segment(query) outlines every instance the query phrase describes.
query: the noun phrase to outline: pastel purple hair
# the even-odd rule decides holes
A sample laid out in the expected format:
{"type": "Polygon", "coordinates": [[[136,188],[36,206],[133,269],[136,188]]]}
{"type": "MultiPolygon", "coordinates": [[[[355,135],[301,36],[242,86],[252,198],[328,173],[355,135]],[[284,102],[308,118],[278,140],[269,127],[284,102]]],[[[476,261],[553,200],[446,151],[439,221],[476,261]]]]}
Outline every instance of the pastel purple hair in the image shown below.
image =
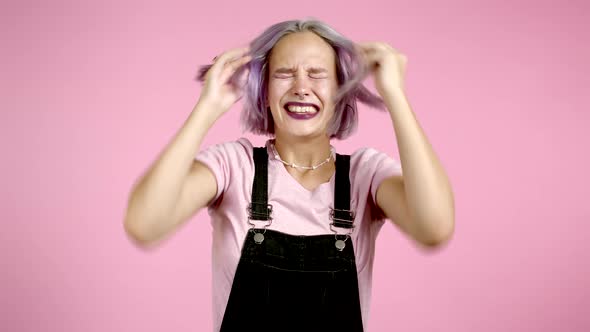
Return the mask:
{"type": "MultiPolygon", "coordinates": [[[[343,139],[347,138],[356,130],[358,121],[357,100],[362,103],[379,109],[385,109],[385,105],[380,97],[370,92],[362,83],[368,72],[368,68],[363,67],[360,55],[352,42],[326,24],[316,19],[309,18],[301,20],[289,20],[272,25],[250,43],[250,52],[252,59],[249,63],[239,69],[230,79],[230,83],[236,86],[245,69],[249,68],[249,74],[243,87],[243,110],[241,116],[241,121],[245,130],[256,134],[274,136],[274,124],[270,108],[265,106],[267,97],[269,58],[270,53],[275,44],[284,36],[291,33],[309,31],[314,32],[329,44],[335,50],[338,87],[333,118],[328,128],[329,138],[343,139]]],[[[200,66],[197,80],[203,83],[207,72],[212,65],[200,66]]]]}

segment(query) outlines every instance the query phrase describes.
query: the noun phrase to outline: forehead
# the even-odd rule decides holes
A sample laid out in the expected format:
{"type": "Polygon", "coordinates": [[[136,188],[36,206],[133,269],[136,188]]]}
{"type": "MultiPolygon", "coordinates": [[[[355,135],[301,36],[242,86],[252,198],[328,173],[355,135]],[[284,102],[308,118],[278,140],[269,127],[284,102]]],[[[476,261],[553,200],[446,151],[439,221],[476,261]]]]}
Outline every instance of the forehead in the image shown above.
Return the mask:
{"type": "Polygon", "coordinates": [[[276,43],[271,52],[269,64],[271,69],[277,66],[295,67],[301,65],[322,65],[328,67],[325,69],[334,69],[335,63],[335,53],[332,47],[325,41],[313,32],[306,31],[306,32],[291,33],[283,37],[276,43]]]}

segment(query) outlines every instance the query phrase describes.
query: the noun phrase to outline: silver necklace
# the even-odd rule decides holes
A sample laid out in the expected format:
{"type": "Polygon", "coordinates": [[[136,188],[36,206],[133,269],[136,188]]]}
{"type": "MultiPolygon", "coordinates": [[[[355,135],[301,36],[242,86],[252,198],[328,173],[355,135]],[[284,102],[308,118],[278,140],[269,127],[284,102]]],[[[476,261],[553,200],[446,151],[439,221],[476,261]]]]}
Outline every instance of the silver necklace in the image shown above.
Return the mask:
{"type": "Polygon", "coordinates": [[[314,170],[322,166],[327,163],[332,159],[334,152],[331,148],[330,155],[325,160],[320,163],[316,165],[308,166],[304,166],[298,165],[294,163],[289,163],[283,160],[282,160],[275,147],[274,143],[271,143],[271,148],[275,159],[281,162],[285,165],[290,167],[295,168],[310,170],[314,170]]]}

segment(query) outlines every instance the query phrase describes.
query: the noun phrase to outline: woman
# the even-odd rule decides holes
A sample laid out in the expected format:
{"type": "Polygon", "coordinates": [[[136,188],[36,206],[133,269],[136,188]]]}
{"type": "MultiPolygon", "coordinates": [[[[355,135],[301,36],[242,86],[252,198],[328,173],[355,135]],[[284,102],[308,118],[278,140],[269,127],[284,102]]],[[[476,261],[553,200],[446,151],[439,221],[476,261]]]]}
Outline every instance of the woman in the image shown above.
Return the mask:
{"type": "Polygon", "coordinates": [[[426,246],[436,246],[448,240],[454,231],[454,207],[452,190],[444,170],[415,119],[402,88],[406,57],[384,43],[353,43],[317,19],[276,23],[251,42],[248,47],[230,50],[215,58],[213,65],[202,68],[199,78],[205,82],[198,102],[182,128],[148,171],[135,186],[130,197],[125,223],[126,231],[139,243],[149,245],[168,234],[202,208],[208,206],[213,228],[213,281],[214,331],[260,330],[337,331],[362,331],[367,329],[375,239],[385,219],[389,219],[416,242],[426,246]],[[359,149],[349,156],[338,154],[330,143],[331,138],[344,139],[356,129],[357,100],[372,106],[385,108],[391,116],[398,142],[401,164],[375,149],[359,149]],[[248,131],[271,136],[264,147],[255,148],[246,138],[215,145],[200,152],[201,141],[210,127],[243,95],[244,101],[243,121],[248,131]],[[368,73],[373,75],[380,98],[370,93],[361,83],[368,73]]]}

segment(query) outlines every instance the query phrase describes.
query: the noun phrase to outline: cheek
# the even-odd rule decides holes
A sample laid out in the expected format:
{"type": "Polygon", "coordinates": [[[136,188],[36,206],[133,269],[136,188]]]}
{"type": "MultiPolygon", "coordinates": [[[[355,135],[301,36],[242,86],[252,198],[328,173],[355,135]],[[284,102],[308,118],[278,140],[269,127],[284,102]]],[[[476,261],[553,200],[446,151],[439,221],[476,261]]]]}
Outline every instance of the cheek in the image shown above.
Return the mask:
{"type": "Polygon", "coordinates": [[[270,81],[268,87],[268,97],[271,102],[281,98],[288,90],[289,88],[284,82],[270,81]]]}
{"type": "Polygon", "coordinates": [[[336,88],[331,84],[318,84],[318,85],[315,90],[322,94],[323,95],[328,96],[326,95],[331,95],[335,94],[336,90],[336,88]]]}
{"type": "Polygon", "coordinates": [[[319,95],[320,95],[323,100],[323,102],[327,104],[331,104],[333,100],[333,97],[335,97],[337,92],[337,86],[334,84],[329,82],[325,82],[322,84],[318,84],[315,89],[319,95]]]}

